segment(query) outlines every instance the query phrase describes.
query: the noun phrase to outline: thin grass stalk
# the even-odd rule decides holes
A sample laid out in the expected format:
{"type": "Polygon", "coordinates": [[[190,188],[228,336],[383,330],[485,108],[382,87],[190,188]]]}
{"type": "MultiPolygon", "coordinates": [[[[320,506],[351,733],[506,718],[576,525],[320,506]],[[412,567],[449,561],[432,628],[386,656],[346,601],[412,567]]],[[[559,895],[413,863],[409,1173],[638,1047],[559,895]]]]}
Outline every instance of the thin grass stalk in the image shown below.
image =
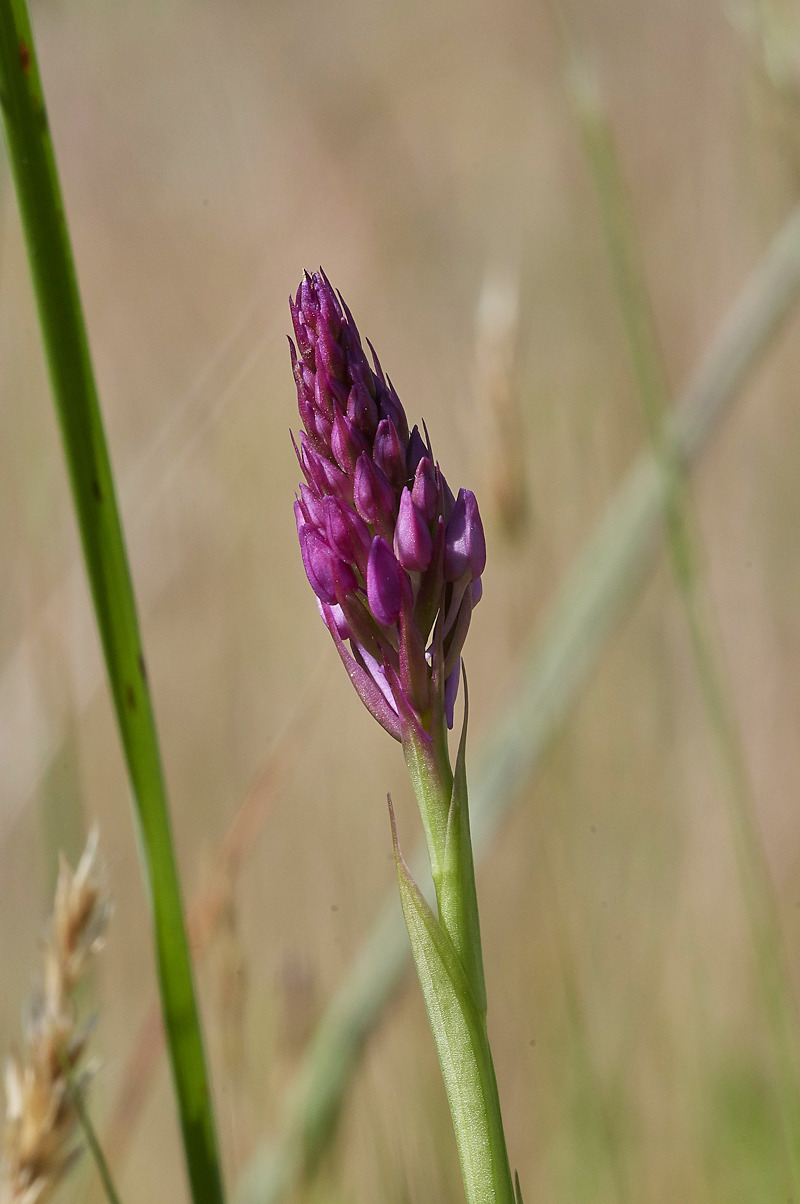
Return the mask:
{"type": "Polygon", "coordinates": [[[222,1204],[223,1190],[211,1101],[163,775],[128,563],[51,138],[25,0],[0,0],[0,96],[7,147],[18,199],[51,382],[63,440],[91,590],[134,797],[145,881],[151,903],[160,987],[191,1188],[195,1204],[222,1204]]]}
{"type": "Polygon", "coordinates": [[[618,303],[634,368],[645,421],[663,482],[665,535],[674,578],[684,609],[699,685],[724,780],[725,798],[754,949],[777,1083],[782,1128],[795,1196],[800,1197],[800,1104],[796,1008],[785,961],[780,926],[771,879],[755,817],[753,791],[725,665],[713,605],[703,587],[702,560],[688,481],[673,484],[672,464],[678,453],[672,428],[665,420],[670,408],[670,391],[663,364],[634,220],[630,208],[612,130],[593,81],[579,64],[572,73],[577,113],[587,158],[597,191],[618,303]]]}
{"type": "MultiPolygon", "coordinates": [[[[480,749],[477,772],[472,775],[470,812],[473,846],[476,862],[488,848],[499,825],[513,807],[596,662],[608,638],[655,561],[662,530],[663,480],[652,452],[643,452],[631,467],[595,531],[574,562],[538,635],[531,641],[516,680],[507,692],[508,701],[480,749]]],[[[399,905],[393,892],[319,1024],[297,1074],[285,1096],[279,1133],[273,1143],[261,1143],[238,1184],[236,1204],[275,1204],[317,1163],[364,1043],[409,963],[408,941],[399,905]]],[[[719,327],[670,418],[676,455],[672,468],[676,481],[699,452],[759,361],[797,299],[800,288],[800,207],[796,208],[769,247],[719,327]]],[[[427,862],[427,849],[420,848],[410,862],[413,876],[422,884],[427,862]]],[[[429,903],[434,903],[432,883],[422,889],[429,903]]]]}
{"type": "Polygon", "coordinates": [[[109,1204],[120,1204],[120,1200],[109,1168],[93,1126],[79,1086],[71,1069],[68,1059],[62,1051],[61,1061],[71,1100],[76,1112],[80,1126],[101,1180],[109,1204]]]}

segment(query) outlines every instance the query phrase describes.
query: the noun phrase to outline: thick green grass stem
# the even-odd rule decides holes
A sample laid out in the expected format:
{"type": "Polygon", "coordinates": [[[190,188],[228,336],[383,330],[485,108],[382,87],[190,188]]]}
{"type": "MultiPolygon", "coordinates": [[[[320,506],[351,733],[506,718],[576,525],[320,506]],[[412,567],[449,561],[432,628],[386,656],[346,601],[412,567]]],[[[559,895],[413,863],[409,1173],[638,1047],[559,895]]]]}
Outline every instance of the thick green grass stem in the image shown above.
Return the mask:
{"type": "Polygon", "coordinates": [[[194,1204],[222,1204],[223,1191],[207,1074],[162,768],[129,568],[54,155],[29,19],[24,0],[0,0],[0,99],[10,165],[14,179],[55,403],[60,425],[93,600],[134,798],[146,885],[151,902],[160,990],[194,1204]]]}
{"type": "Polygon", "coordinates": [[[754,800],[744,749],[728,682],[713,607],[703,587],[702,558],[688,482],[677,479],[676,466],[681,455],[672,425],[665,420],[670,408],[670,389],[663,364],[639,242],[610,125],[590,77],[579,69],[573,71],[578,116],[586,154],[597,191],[617,299],[634,370],[647,429],[662,481],[665,535],[674,578],[682,600],[701,694],[724,780],[727,807],[744,899],[749,919],[777,1083],[782,1126],[795,1196],[800,1198],[800,1063],[798,1059],[797,1016],[782,944],[780,924],[773,889],[754,812],[754,800]]]}

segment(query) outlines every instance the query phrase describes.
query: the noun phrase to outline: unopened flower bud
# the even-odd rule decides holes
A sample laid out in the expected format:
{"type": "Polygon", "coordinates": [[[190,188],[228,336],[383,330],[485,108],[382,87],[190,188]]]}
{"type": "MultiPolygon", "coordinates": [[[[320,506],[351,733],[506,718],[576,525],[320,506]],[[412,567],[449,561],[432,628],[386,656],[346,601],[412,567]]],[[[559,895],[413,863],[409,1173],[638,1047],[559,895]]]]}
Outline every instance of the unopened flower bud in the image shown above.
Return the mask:
{"type": "Polygon", "coordinates": [[[349,565],[335,557],[324,537],[313,527],[305,525],[300,527],[298,532],[303,562],[309,582],[320,600],[331,605],[337,602],[335,569],[338,573],[342,591],[346,593],[357,588],[357,581],[349,565]]]}
{"type": "Polygon", "coordinates": [[[297,344],[301,356],[309,369],[313,372],[315,368],[315,359],[312,338],[303,321],[300,310],[290,297],[289,301],[294,331],[297,344]]]}
{"type": "Polygon", "coordinates": [[[393,525],[395,501],[394,493],[383,472],[365,453],[357,461],[354,477],[354,500],[357,511],[365,521],[376,526],[386,525],[387,521],[393,525]]]}
{"type": "Polygon", "coordinates": [[[367,569],[367,597],[370,609],[377,622],[385,626],[391,626],[396,623],[399,617],[402,604],[402,587],[400,577],[401,569],[389,544],[377,535],[373,540],[369,554],[367,569]]]}
{"type": "Polygon", "coordinates": [[[394,550],[400,564],[409,571],[424,572],[430,564],[432,555],[432,540],[428,526],[423,516],[413,500],[408,488],[404,488],[401,496],[394,536],[394,550]]]}
{"type": "Polygon", "coordinates": [[[306,483],[300,483],[300,492],[302,503],[307,521],[322,531],[325,527],[325,515],[323,501],[306,483]]]}
{"type": "Polygon", "coordinates": [[[321,270],[317,284],[316,290],[319,303],[320,316],[335,340],[341,334],[343,314],[341,307],[333,289],[324,273],[321,270]]]}
{"type": "Polygon", "coordinates": [[[382,418],[378,425],[374,441],[373,454],[374,462],[383,472],[394,490],[398,492],[406,485],[407,479],[406,456],[394,423],[388,418],[382,418]]]}
{"type": "Polygon", "coordinates": [[[345,379],[345,358],[342,350],[329,328],[324,322],[320,322],[318,326],[316,348],[317,363],[322,365],[329,376],[341,381],[345,379]]]}
{"type": "Polygon", "coordinates": [[[485,538],[476,499],[472,491],[461,488],[447,524],[445,540],[444,565],[445,580],[451,582],[459,580],[469,568],[471,574],[471,580],[475,580],[482,574],[486,560],[485,538]]]}
{"type": "Polygon", "coordinates": [[[376,404],[363,380],[360,376],[353,383],[347,399],[347,415],[350,420],[362,433],[367,439],[373,440],[378,423],[378,412],[376,404]]]}
{"type": "Polygon", "coordinates": [[[436,516],[439,502],[439,489],[434,468],[427,456],[420,460],[416,468],[412,493],[413,501],[427,524],[431,524],[436,516]]]}
{"type": "Polygon", "coordinates": [[[357,461],[360,455],[368,451],[368,446],[365,438],[347,415],[337,408],[329,441],[332,453],[339,467],[350,476],[354,474],[357,461]]]}
{"type": "Polygon", "coordinates": [[[301,447],[300,451],[301,463],[306,471],[310,481],[320,495],[330,493],[345,498],[349,496],[350,487],[347,475],[323,455],[318,454],[313,448],[303,432],[300,432],[301,447]]]}
{"type": "Polygon", "coordinates": [[[365,523],[348,505],[336,497],[328,496],[323,502],[327,540],[331,548],[342,560],[366,565],[366,560],[371,544],[371,536],[365,523]]]}

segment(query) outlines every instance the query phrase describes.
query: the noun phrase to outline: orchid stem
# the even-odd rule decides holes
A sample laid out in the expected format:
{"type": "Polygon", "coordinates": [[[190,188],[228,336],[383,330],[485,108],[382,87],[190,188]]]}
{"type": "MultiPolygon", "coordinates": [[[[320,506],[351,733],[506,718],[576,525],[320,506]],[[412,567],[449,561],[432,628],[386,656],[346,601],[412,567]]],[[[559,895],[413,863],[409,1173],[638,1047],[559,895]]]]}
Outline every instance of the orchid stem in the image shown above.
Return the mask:
{"type": "Polygon", "coordinates": [[[404,749],[428,842],[439,914],[437,921],[412,879],[400,854],[392,814],[401,901],[448,1098],[468,1204],[515,1204],[515,1193],[507,1152],[497,1085],[486,1024],[487,1007],[476,887],[469,819],[465,761],[468,702],[465,676],[465,706],[463,730],[454,773],[450,765],[444,733],[427,744],[411,733],[404,742],[404,749]]]}

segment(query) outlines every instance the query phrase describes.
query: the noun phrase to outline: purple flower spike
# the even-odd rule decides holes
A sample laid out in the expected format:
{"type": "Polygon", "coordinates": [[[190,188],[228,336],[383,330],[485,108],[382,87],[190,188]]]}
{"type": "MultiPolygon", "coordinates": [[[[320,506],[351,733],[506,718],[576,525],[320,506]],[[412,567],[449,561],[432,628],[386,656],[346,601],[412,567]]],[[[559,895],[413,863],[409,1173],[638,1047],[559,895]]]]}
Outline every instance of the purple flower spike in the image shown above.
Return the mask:
{"type": "Polygon", "coordinates": [[[376,535],[370,549],[367,568],[367,597],[371,611],[377,622],[387,627],[393,626],[398,620],[402,604],[402,589],[400,577],[400,566],[387,542],[376,535]]]}
{"type": "Polygon", "coordinates": [[[455,500],[434,458],[427,429],[411,431],[400,399],[374,352],[371,364],[349,308],[322,272],[304,275],[290,308],[296,343],[288,341],[303,430],[294,446],[305,479],[294,507],[303,564],[323,617],[354,686],[370,712],[396,739],[432,741],[446,719],[450,725],[458,683],[458,665],[474,606],[480,597],[486,545],[474,494],[462,489],[455,500]]]}
{"type": "Polygon", "coordinates": [[[452,582],[459,580],[469,568],[472,580],[479,578],[485,566],[486,558],[485,538],[476,499],[472,491],[461,488],[448,522],[446,531],[444,564],[445,580],[452,582]]]}
{"type": "Polygon", "coordinates": [[[401,496],[394,536],[394,550],[399,562],[405,569],[417,572],[424,572],[431,562],[433,546],[429,529],[422,515],[412,499],[411,493],[405,487],[401,496]]]}

